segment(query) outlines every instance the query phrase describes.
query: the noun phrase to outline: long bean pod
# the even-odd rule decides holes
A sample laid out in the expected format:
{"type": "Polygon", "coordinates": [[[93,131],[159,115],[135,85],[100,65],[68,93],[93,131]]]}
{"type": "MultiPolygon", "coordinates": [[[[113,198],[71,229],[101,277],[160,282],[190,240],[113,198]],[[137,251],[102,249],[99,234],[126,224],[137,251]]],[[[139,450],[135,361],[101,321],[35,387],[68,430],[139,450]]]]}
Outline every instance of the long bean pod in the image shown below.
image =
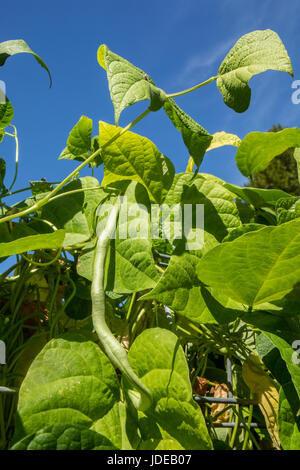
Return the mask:
{"type": "Polygon", "coordinates": [[[93,275],[93,279],[91,288],[93,325],[105,352],[115,367],[119,369],[133,388],[128,391],[128,395],[136,408],[142,410],[146,410],[151,404],[151,394],[135,373],[131,367],[128,359],[127,352],[111,332],[106,322],[105,315],[105,289],[104,285],[105,269],[105,261],[108,247],[116,226],[120,205],[119,200],[110,213],[105,227],[98,237],[94,258],[93,275]]]}

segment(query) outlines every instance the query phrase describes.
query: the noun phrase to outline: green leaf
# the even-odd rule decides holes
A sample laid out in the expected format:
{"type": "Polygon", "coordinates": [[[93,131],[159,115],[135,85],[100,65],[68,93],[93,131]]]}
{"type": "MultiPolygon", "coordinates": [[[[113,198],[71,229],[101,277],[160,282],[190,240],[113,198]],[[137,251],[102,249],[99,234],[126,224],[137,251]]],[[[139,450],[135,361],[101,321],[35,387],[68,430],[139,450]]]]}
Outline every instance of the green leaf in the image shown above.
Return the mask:
{"type": "MultiPolygon", "coordinates": [[[[254,310],[248,313],[244,313],[241,318],[244,322],[257,328],[264,332],[269,332],[281,337],[287,341],[295,340],[300,337],[300,326],[297,319],[286,316],[284,310],[282,315],[277,311],[273,309],[268,311],[264,309],[265,310],[254,310]]],[[[269,307],[273,304],[269,304],[268,303],[269,307]]]]}
{"type": "Polygon", "coordinates": [[[66,237],[64,241],[64,246],[71,246],[86,241],[91,238],[94,232],[94,222],[95,212],[101,199],[100,187],[97,179],[89,176],[86,176],[72,181],[63,187],[56,195],[66,194],[66,195],[50,202],[42,208],[41,213],[43,218],[51,222],[55,227],[64,229],[66,233],[66,237]],[[78,191],[68,195],[67,193],[73,191],[78,191]]]}
{"type": "Polygon", "coordinates": [[[192,391],[189,376],[188,366],[182,349],[176,336],[168,330],[157,328],[151,328],[143,331],[135,340],[129,351],[129,359],[133,369],[152,393],[153,403],[146,414],[154,428],[158,426],[166,432],[177,445],[171,448],[191,450],[196,449],[200,450],[211,449],[212,445],[201,410],[192,399],[192,391]]]}
{"type": "Polygon", "coordinates": [[[214,236],[220,242],[227,234],[228,229],[240,226],[241,224],[238,211],[232,193],[216,180],[211,178],[206,178],[200,174],[196,176],[191,173],[178,173],[175,177],[172,185],[165,199],[164,203],[171,206],[174,204],[204,204],[204,230],[214,236]]]}
{"type": "Polygon", "coordinates": [[[296,219],[285,224],[278,226],[270,226],[263,229],[245,234],[231,242],[224,243],[210,250],[198,263],[197,272],[200,280],[209,286],[219,289],[226,295],[237,301],[250,306],[261,304],[265,302],[280,299],[290,292],[300,280],[300,220],[296,219]]]}
{"type": "Polygon", "coordinates": [[[213,137],[209,147],[208,147],[207,151],[208,151],[221,147],[228,145],[239,147],[241,140],[238,136],[223,131],[213,134],[212,137],[213,137]]]}
{"type": "MultiPolygon", "coordinates": [[[[143,299],[152,299],[162,303],[181,315],[186,317],[195,322],[200,323],[227,323],[234,320],[237,317],[238,313],[232,309],[226,308],[229,303],[229,299],[222,298],[222,305],[217,302],[212,296],[209,291],[206,290],[198,279],[196,273],[196,267],[200,257],[185,251],[179,255],[173,255],[170,260],[168,267],[155,287],[150,292],[143,296],[143,299]]],[[[232,301],[230,307],[233,308],[232,301]]]]}
{"type": "Polygon", "coordinates": [[[249,223],[251,224],[244,224],[239,227],[230,230],[229,234],[224,238],[223,242],[230,242],[234,240],[244,234],[247,233],[259,230],[265,227],[265,225],[253,223],[249,223]]]}
{"type": "Polygon", "coordinates": [[[66,152],[77,157],[79,157],[84,160],[88,157],[88,153],[91,147],[92,124],[92,120],[85,116],[81,116],[81,117],[77,124],[73,128],[70,133],[67,142],[67,148],[62,152],[63,156],[62,155],[58,158],[66,158],[66,152]]]}
{"type": "Polygon", "coordinates": [[[242,141],[237,151],[235,159],[238,167],[242,174],[247,177],[255,174],[267,168],[272,159],[279,155],[289,148],[300,146],[300,129],[296,128],[286,128],[278,132],[253,132],[248,134],[242,141]]]}
{"type": "Polygon", "coordinates": [[[132,450],[132,446],[129,439],[128,435],[136,432],[137,424],[130,415],[130,410],[126,407],[125,403],[117,402],[105,416],[99,420],[95,422],[91,429],[104,436],[112,443],[115,448],[123,450],[132,450]]]}
{"type": "Polygon", "coordinates": [[[111,450],[115,448],[110,441],[100,434],[83,426],[81,426],[70,424],[54,424],[45,428],[44,428],[29,436],[27,436],[12,447],[11,450],[64,450],[68,451],[77,450],[111,450]]]}
{"type": "Polygon", "coordinates": [[[0,130],[2,130],[6,127],[10,125],[12,120],[14,116],[14,111],[11,102],[7,99],[5,103],[0,103],[0,130]]]}
{"type": "MultiPolygon", "coordinates": [[[[128,131],[114,142],[103,149],[102,154],[104,165],[104,178],[101,185],[107,185],[113,182],[123,180],[134,180],[139,182],[145,186],[153,202],[161,203],[172,183],[174,175],[174,168],[171,162],[163,155],[159,151],[151,141],[132,132],[128,131]]],[[[100,121],[100,145],[103,147],[114,136],[118,133],[120,129],[104,122],[100,121]]]]}
{"type": "Polygon", "coordinates": [[[150,100],[150,111],[158,111],[163,105],[166,98],[164,91],[156,87],[151,78],[142,70],[136,67],[126,60],[109,50],[107,46],[103,44],[98,48],[98,63],[107,71],[107,75],[111,99],[115,110],[115,124],[118,125],[120,115],[123,110],[141,100],[150,100]]]}
{"type": "Polygon", "coordinates": [[[281,385],[290,403],[295,415],[297,415],[300,410],[300,365],[295,362],[294,358],[295,350],[283,339],[274,334],[265,332],[265,333],[258,336],[256,343],[257,350],[263,361],[281,385]],[[277,352],[279,352],[279,358],[277,352]]]}
{"type": "Polygon", "coordinates": [[[46,193],[52,190],[53,189],[53,185],[50,183],[46,181],[42,180],[37,180],[39,181],[30,181],[30,184],[32,195],[35,196],[46,193]]]}
{"type": "Polygon", "coordinates": [[[52,233],[33,235],[27,236],[10,242],[4,243],[0,243],[0,257],[9,256],[22,253],[29,251],[44,249],[58,249],[62,247],[65,235],[65,230],[58,230],[52,233]]]}
{"type": "Polygon", "coordinates": [[[52,80],[50,72],[47,66],[37,54],[33,52],[24,40],[18,39],[20,40],[11,40],[0,43],[0,66],[3,66],[8,57],[20,53],[29,53],[34,56],[37,61],[48,73],[50,81],[50,88],[52,84],[52,80]]]}
{"type": "Polygon", "coordinates": [[[279,409],[278,414],[279,434],[281,445],[284,450],[299,450],[300,446],[300,416],[295,416],[292,410],[291,405],[284,393],[283,389],[281,389],[279,395],[279,409]]]}
{"type": "Polygon", "coordinates": [[[287,199],[279,199],[277,202],[276,207],[276,211],[277,221],[278,225],[300,217],[300,197],[291,197],[287,199]]]}
{"type": "Polygon", "coordinates": [[[181,132],[183,140],[190,154],[198,167],[199,167],[203,159],[205,152],[208,148],[212,140],[212,136],[179,107],[172,99],[168,98],[164,105],[164,110],[178,131],[181,132]]]}
{"type": "Polygon", "coordinates": [[[84,426],[88,428],[105,415],[119,399],[119,386],[116,374],[110,362],[95,343],[85,340],[82,336],[69,334],[63,338],[53,339],[46,345],[33,362],[20,388],[18,410],[18,417],[14,439],[15,442],[48,426],[59,425],[74,425],[84,426]]]}
{"type": "Polygon", "coordinates": [[[256,30],[241,37],[227,55],[220,66],[218,72],[217,85],[223,97],[225,103],[237,112],[241,113],[247,110],[250,104],[251,90],[248,83],[252,76],[268,70],[276,70],[286,72],[293,76],[293,71],[290,59],[284,46],[278,35],[273,30],[256,30]]]}
{"type": "Polygon", "coordinates": [[[275,206],[279,199],[287,199],[292,197],[291,195],[281,190],[275,189],[264,189],[248,187],[239,187],[239,186],[227,183],[223,183],[224,187],[241,198],[243,200],[253,205],[258,208],[268,205],[275,206]]]}

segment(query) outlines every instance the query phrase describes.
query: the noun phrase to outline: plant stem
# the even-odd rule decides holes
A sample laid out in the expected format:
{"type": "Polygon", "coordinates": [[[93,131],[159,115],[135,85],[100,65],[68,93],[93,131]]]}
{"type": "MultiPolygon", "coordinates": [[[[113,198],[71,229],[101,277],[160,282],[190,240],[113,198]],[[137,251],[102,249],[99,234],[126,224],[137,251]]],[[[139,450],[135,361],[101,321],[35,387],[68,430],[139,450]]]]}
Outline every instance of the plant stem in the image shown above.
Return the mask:
{"type": "Polygon", "coordinates": [[[17,213],[4,217],[0,218],[0,223],[7,222],[16,218],[19,218],[37,211],[38,210],[50,201],[51,198],[68,182],[74,177],[76,176],[78,172],[91,162],[97,155],[101,154],[102,150],[111,144],[119,137],[129,130],[151,112],[148,107],[148,109],[142,113],[134,120],[121,130],[101,147],[91,155],[83,162],[79,165],[59,184],[46,196],[42,199],[29,208],[17,213]]]}
{"type": "Polygon", "coordinates": [[[167,97],[172,98],[186,94],[191,92],[211,82],[216,80],[219,77],[217,76],[216,76],[211,77],[211,78],[192,87],[177,93],[167,94],[167,97]]]}
{"type": "Polygon", "coordinates": [[[194,160],[192,156],[190,156],[188,162],[186,169],[186,173],[192,173],[193,171],[194,166],[195,164],[194,160]]]}
{"type": "Polygon", "coordinates": [[[238,429],[239,425],[239,404],[238,406],[238,412],[236,413],[236,417],[234,427],[233,433],[231,438],[229,446],[232,448],[233,448],[237,434],[238,429]]]}
{"type": "Polygon", "coordinates": [[[135,302],[136,297],[136,293],[135,291],[132,295],[129,307],[127,312],[126,319],[127,323],[129,323],[130,318],[133,307],[135,302]]]}
{"type": "Polygon", "coordinates": [[[15,172],[13,180],[10,186],[7,191],[8,193],[12,188],[16,180],[18,172],[19,152],[19,143],[17,135],[17,130],[15,126],[11,126],[13,127],[15,132],[13,136],[15,138],[16,146],[15,164],[15,172]]]}
{"type": "MultiPolygon", "coordinates": [[[[247,422],[248,426],[248,427],[246,430],[243,444],[242,449],[242,450],[246,450],[248,442],[250,429],[250,425],[252,421],[253,409],[253,404],[250,404],[249,409],[249,413],[247,422]]],[[[253,395],[251,391],[250,395],[250,399],[253,399],[253,395]]]]}

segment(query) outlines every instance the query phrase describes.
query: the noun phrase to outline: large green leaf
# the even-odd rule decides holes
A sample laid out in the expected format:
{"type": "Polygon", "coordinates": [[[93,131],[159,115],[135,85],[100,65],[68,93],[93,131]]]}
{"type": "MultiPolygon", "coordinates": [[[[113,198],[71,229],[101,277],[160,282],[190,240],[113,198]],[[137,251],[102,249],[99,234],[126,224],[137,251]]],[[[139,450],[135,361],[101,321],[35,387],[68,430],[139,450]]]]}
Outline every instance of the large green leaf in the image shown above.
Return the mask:
{"type": "Polygon", "coordinates": [[[266,189],[247,187],[242,187],[227,183],[223,183],[224,187],[241,198],[243,200],[253,205],[257,208],[270,205],[275,206],[278,200],[283,199],[287,199],[291,198],[291,195],[281,190],[275,189],[266,189]]]}
{"type": "Polygon", "coordinates": [[[200,166],[206,150],[207,150],[212,140],[212,136],[201,126],[196,122],[177,105],[172,99],[168,98],[164,105],[164,110],[178,131],[181,132],[183,140],[189,152],[198,167],[200,166]]]}
{"type": "Polygon", "coordinates": [[[248,177],[266,169],[273,158],[279,155],[289,148],[300,146],[300,129],[296,128],[286,128],[278,132],[253,132],[248,134],[242,141],[237,151],[235,158],[239,169],[243,175],[248,177]]]}
{"type": "Polygon", "coordinates": [[[205,450],[211,449],[212,445],[201,410],[192,399],[192,391],[189,376],[188,366],[182,349],[176,336],[168,330],[157,328],[153,328],[144,331],[135,340],[129,351],[129,360],[134,370],[151,392],[153,399],[153,405],[145,412],[154,428],[158,426],[166,431],[173,441],[172,449],[205,450]]]}
{"type": "Polygon", "coordinates": [[[284,450],[299,450],[300,446],[300,416],[295,416],[292,409],[291,405],[284,392],[281,388],[279,395],[279,409],[278,414],[279,434],[281,445],[284,450]]]}
{"type": "Polygon", "coordinates": [[[19,39],[17,40],[10,40],[0,43],[0,66],[3,66],[8,57],[20,53],[29,53],[34,56],[37,61],[48,73],[50,81],[50,86],[51,88],[52,80],[51,75],[49,69],[40,57],[34,52],[30,48],[24,40],[19,39]]]}
{"type": "Polygon", "coordinates": [[[52,425],[80,425],[89,428],[109,411],[119,398],[119,387],[116,374],[110,362],[95,343],[89,341],[85,341],[81,336],[70,336],[51,340],[38,355],[32,364],[21,386],[19,397],[17,426],[14,440],[15,442],[24,437],[52,425]]]}
{"type": "Polygon", "coordinates": [[[220,66],[218,72],[217,85],[223,96],[224,102],[235,111],[240,113],[246,111],[249,107],[251,95],[251,90],[248,83],[252,76],[271,69],[286,72],[293,76],[293,71],[290,59],[284,46],[278,35],[273,30],[256,30],[241,37],[227,55],[220,66]]]}
{"type": "Polygon", "coordinates": [[[108,80],[111,99],[113,103],[115,111],[115,122],[117,126],[121,112],[127,107],[139,101],[144,100],[150,100],[150,107],[151,111],[156,111],[161,108],[166,98],[165,94],[162,89],[157,88],[151,78],[145,72],[111,51],[107,46],[103,44],[98,48],[98,63],[106,70],[108,80]]]}
{"type": "Polygon", "coordinates": [[[194,254],[187,252],[179,254],[174,254],[171,258],[169,265],[157,284],[143,299],[152,299],[162,303],[181,315],[182,315],[197,323],[227,323],[234,320],[238,316],[239,312],[236,305],[228,299],[222,297],[222,304],[212,297],[211,293],[207,291],[197,277],[196,272],[196,266],[200,258],[194,254]]]}
{"type": "Polygon", "coordinates": [[[13,241],[5,243],[0,243],[0,257],[4,257],[22,253],[29,251],[39,250],[46,249],[58,249],[62,247],[64,241],[65,235],[65,230],[58,230],[52,233],[33,235],[28,236],[19,238],[13,241]]]}
{"type": "Polygon", "coordinates": [[[196,176],[190,173],[180,173],[175,176],[173,183],[166,197],[164,203],[171,206],[174,204],[204,204],[204,227],[205,231],[211,234],[219,241],[223,239],[227,234],[228,229],[240,226],[241,224],[238,211],[232,193],[216,180],[199,175],[196,176]]]}
{"type": "Polygon", "coordinates": [[[279,226],[270,226],[263,229],[245,234],[231,242],[226,242],[212,249],[198,262],[197,271],[200,280],[209,286],[222,290],[226,295],[237,301],[250,306],[261,304],[265,302],[280,299],[290,292],[300,280],[300,220],[296,219],[279,226]]]}
{"type": "Polygon", "coordinates": [[[10,125],[12,120],[14,116],[14,111],[12,105],[9,100],[8,101],[7,99],[5,103],[0,103],[0,129],[2,130],[6,127],[10,125]]]}
{"type": "MultiPolygon", "coordinates": [[[[163,155],[159,151],[153,143],[149,140],[132,132],[127,132],[111,144],[106,146],[102,153],[104,164],[104,177],[102,185],[106,185],[119,180],[134,180],[139,182],[145,186],[152,200],[157,203],[161,203],[172,183],[174,175],[174,168],[171,162],[163,155]]],[[[120,129],[112,125],[100,121],[100,127],[99,131],[100,137],[100,145],[102,146],[108,142],[112,137],[118,133],[120,129]]]]}
{"type": "Polygon", "coordinates": [[[115,448],[110,441],[100,434],[83,426],[76,425],[68,423],[70,424],[54,424],[42,429],[31,435],[24,438],[12,447],[11,450],[64,450],[68,451],[77,450],[111,450],[115,448]]]}
{"type": "Polygon", "coordinates": [[[94,218],[97,207],[101,199],[100,187],[97,179],[92,177],[86,176],[72,181],[63,187],[57,194],[57,195],[67,194],[53,201],[43,207],[41,211],[42,217],[52,223],[58,228],[63,228],[66,233],[66,237],[64,241],[64,246],[70,246],[87,241],[93,234],[95,229],[94,224],[94,218]],[[68,195],[67,193],[72,191],[78,191],[68,195]]]}

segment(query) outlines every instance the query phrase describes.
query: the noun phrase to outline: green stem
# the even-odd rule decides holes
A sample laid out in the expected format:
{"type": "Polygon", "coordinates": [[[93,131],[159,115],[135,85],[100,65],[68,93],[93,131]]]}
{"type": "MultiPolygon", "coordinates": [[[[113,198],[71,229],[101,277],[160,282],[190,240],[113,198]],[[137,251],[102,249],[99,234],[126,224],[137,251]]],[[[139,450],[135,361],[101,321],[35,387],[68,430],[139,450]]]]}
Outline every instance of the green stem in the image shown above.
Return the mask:
{"type": "Polygon", "coordinates": [[[101,147],[87,158],[86,160],[76,167],[76,169],[69,174],[65,179],[52,190],[49,194],[29,208],[14,214],[4,217],[0,218],[0,223],[7,222],[16,218],[19,218],[37,211],[38,210],[50,201],[51,198],[68,182],[74,177],[78,174],[78,172],[91,162],[96,156],[100,154],[102,150],[111,144],[119,137],[129,130],[151,112],[149,108],[141,114],[134,120],[124,128],[119,130],[114,136],[101,147]]]}
{"type": "Polygon", "coordinates": [[[57,323],[62,314],[66,309],[69,304],[74,297],[76,293],[76,286],[74,282],[71,278],[72,277],[68,276],[68,283],[69,281],[72,287],[72,291],[70,295],[56,314],[51,323],[50,333],[49,335],[50,339],[52,338],[54,334],[54,330],[57,323]]]}
{"type": "MultiPolygon", "coordinates": [[[[249,413],[247,423],[248,426],[246,430],[243,444],[242,449],[242,450],[246,450],[248,442],[250,429],[250,425],[252,421],[253,411],[253,405],[252,403],[249,407],[249,413]]],[[[250,395],[250,399],[253,399],[253,395],[251,391],[250,395]]]]}
{"type": "Polygon", "coordinates": [[[136,297],[136,293],[135,291],[132,295],[129,307],[127,312],[126,319],[127,323],[129,323],[130,318],[133,306],[135,302],[136,297]]]}
{"type": "Polygon", "coordinates": [[[193,169],[195,164],[194,160],[192,156],[190,156],[188,162],[186,169],[186,173],[193,173],[193,169]]]}
{"type": "Polygon", "coordinates": [[[15,138],[16,146],[15,164],[15,172],[13,180],[10,186],[7,191],[8,193],[12,188],[16,180],[18,172],[19,152],[19,143],[17,135],[17,130],[15,126],[11,126],[13,127],[15,132],[13,136],[15,138]]]}
{"type": "Polygon", "coordinates": [[[213,81],[214,81],[219,77],[217,76],[213,76],[207,80],[190,88],[187,89],[180,92],[169,94],[167,94],[167,97],[172,98],[186,94],[191,92],[199,88],[208,84],[213,81]]]}
{"type": "MultiPolygon", "coordinates": [[[[236,438],[238,429],[239,427],[239,412],[237,412],[236,415],[236,419],[235,421],[233,433],[231,438],[229,446],[232,448],[233,448],[236,438]]],[[[239,409],[239,404],[238,406],[238,411],[239,409]]]]}
{"type": "Polygon", "coordinates": [[[68,196],[71,194],[78,193],[86,191],[97,190],[101,189],[101,187],[99,186],[94,186],[96,187],[87,188],[83,188],[75,190],[73,190],[58,194],[55,196],[51,198],[49,202],[51,202],[62,197],[68,196]]]}
{"type": "Polygon", "coordinates": [[[52,260],[47,262],[37,262],[32,259],[28,258],[26,255],[22,254],[21,253],[21,257],[27,261],[27,262],[31,264],[39,267],[44,266],[48,266],[52,264],[60,258],[61,253],[61,249],[60,249],[52,260]]]}

